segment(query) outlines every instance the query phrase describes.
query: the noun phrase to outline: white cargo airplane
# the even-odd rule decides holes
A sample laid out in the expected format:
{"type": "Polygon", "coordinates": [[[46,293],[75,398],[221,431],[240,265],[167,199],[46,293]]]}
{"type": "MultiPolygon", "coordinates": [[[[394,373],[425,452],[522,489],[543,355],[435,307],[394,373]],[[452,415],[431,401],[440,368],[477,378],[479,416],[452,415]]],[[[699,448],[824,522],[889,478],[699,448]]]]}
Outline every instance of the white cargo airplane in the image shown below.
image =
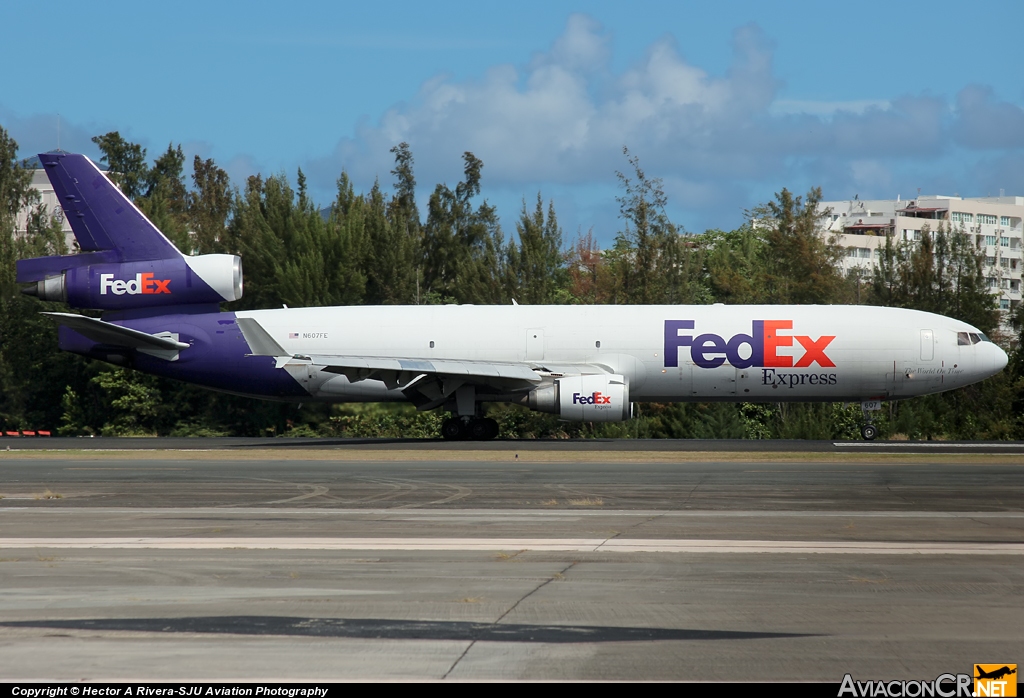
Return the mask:
{"type": "MultiPolygon", "coordinates": [[[[54,152],[40,156],[82,249],[82,254],[19,261],[18,281],[34,283],[25,292],[78,307],[105,310],[102,320],[68,313],[50,313],[60,324],[61,349],[227,392],[276,400],[345,402],[408,401],[421,410],[443,408],[453,413],[441,428],[445,439],[496,437],[498,424],[482,415],[483,402],[509,402],[577,421],[620,421],[630,418],[632,401],[848,401],[876,409],[881,400],[900,399],[963,387],[998,373],[1007,364],[1007,354],[973,326],[947,317],[906,309],[853,306],[366,306],[219,312],[219,303],[242,297],[240,258],[230,255],[183,256],[86,157],[54,152]]],[[[864,438],[873,439],[878,431],[868,420],[861,429],[864,438]]]]}

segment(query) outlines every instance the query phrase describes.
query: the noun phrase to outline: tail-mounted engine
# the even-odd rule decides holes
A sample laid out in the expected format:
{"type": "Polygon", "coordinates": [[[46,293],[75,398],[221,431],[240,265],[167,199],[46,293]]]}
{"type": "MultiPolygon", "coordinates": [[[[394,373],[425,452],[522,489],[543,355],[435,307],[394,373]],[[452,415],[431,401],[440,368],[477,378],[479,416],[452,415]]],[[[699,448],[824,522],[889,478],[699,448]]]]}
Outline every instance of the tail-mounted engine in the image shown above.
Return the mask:
{"type": "Polygon", "coordinates": [[[241,258],[234,255],[219,254],[141,261],[104,263],[98,260],[93,264],[89,254],[23,260],[18,263],[18,282],[36,282],[22,291],[44,300],[67,302],[71,307],[104,310],[119,310],[173,305],[218,303],[242,298],[243,284],[241,258]]]}
{"type": "Polygon", "coordinates": [[[28,259],[17,262],[17,282],[33,284],[22,291],[45,300],[66,302],[74,307],[102,310],[127,310],[176,305],[213,304],[240,299],[242,295],[242,271],[240,258],[234,255],[214,254],[191,257],[184,256],[112,182],[95,164],[83,155],[55,152],[39,154],[39,158],[54,189],[54,193],[79,245],[81,254],[28,259]]]}
{"type": "Polygon", "coordinates": [[[628,420],[632,415],[628,382],[623,375],[579,375],[559,378],[549,385],[535,389],[528,394],[527,405],[534,410],[556,414],[569,421],[614,422],[628,420]]]}

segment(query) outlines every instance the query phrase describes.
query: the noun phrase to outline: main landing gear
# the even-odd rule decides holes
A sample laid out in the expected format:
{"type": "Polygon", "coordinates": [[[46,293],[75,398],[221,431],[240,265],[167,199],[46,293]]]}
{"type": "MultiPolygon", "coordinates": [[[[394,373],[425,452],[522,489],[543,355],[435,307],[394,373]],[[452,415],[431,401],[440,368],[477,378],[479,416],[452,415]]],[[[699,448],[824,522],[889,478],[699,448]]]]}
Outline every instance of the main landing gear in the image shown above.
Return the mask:
{"type": "Polygon", "coordinates": [[[496,438],[499,432],[499,426],[496,420],[488,418],[470,417],[456,417],[447,418],[441,425],[441,436],[446,440],[490,440],[496,438]]]}

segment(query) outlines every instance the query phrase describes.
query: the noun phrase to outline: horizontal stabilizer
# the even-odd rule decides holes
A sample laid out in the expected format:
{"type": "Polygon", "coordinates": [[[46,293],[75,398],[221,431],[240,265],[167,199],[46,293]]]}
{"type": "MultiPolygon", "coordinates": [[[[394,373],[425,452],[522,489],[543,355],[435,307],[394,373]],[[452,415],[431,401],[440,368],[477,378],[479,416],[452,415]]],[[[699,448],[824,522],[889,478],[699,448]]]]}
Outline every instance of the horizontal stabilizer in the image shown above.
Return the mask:
{"type": "Polygon", "coordinates": [[[178,341],[170,336],[153,335],[86,316],[66,313],[48,312],[43,314],[51,317],[61,324],[96,342],[135,349],[148,353],[161,352],[177,352],[187,348],[191,345],[178,341]]]}

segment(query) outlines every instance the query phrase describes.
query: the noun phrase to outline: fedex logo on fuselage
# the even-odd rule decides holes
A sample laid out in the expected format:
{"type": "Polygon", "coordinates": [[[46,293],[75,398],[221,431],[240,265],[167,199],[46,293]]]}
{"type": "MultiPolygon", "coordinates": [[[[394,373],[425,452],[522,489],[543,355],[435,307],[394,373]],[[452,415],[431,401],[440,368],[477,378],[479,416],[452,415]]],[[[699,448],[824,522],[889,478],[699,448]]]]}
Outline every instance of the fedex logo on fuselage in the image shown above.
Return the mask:
{"type": "Polygon", "coordinates": [[[169,287],[171,279],[155,279],[153,273],[137,273],[135,278],[127,281],[114,279],[114,274],[100,274],[100,294],[105,295],[109,292],[115,295],[160,294],[171,294],[169,287]]]}
{"type": "Polygon", "coordinates": [[[666,320],[664,327],[664,367],[678,367],[680,347],[689,347],[691,359],[694,365],[704,368],[716,368],[727,361],[736,368],[770,367],[803,368],[815,363],[822,367],[835,367],[834,363],[824,351],[836,336],[821,336],[814,340],[811,336],[783,334],[784,330],[793,330],[793,320],[753,320],[751,334],[737,334],[727,339],[717,334],[707,333],[696,335],[681,332],[695,329],[695,320],[666,320]],[[779,348],[794,346],[794,339],[805,351],[799,358],[778,353],[779,348]]]}
{"type": "Polygon", "coordinates": [[[573,404],[604,405],[611,405],[611,396],[604,395],[600,392],[595,392],[590,395],[583,395],[579,393],[573,393],[573,404]]]}

